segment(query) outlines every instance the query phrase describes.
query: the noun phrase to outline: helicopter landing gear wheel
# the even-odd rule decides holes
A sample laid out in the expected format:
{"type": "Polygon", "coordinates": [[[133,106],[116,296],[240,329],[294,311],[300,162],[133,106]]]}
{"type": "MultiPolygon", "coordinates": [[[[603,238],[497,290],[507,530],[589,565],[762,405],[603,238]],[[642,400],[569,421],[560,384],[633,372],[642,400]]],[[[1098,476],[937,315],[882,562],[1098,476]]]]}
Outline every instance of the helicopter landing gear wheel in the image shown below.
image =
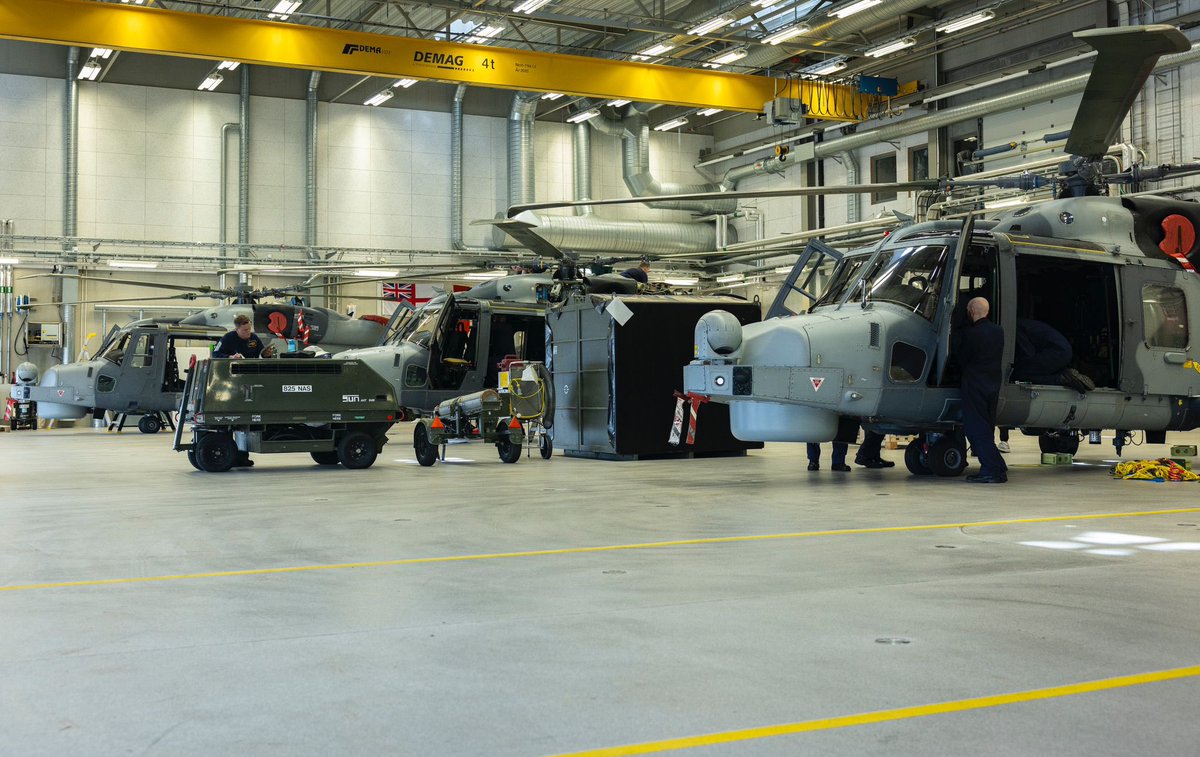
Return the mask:
{"type": "Polygon", "coordinates": [[[522,451],[522,444],[514,442],[508,434],[507,424],[501,422],[498,429],[499,438],[496,442],[496,446],[499,454],[500,460],[505,463],[516,463],[520,459],[522,451]]]}
{"type": "Polygon", "coordinates": [[[138,428],[141,433],[148,434],[154,434],[159,432],[162,428],[163,424],[157,414],[142,415],[138,422],[138,428]]]}
{"type": "Polygon", "coordinates": [[[552,439],[543,431],[539,439],[539,452],[542,458],[547,460],[551,458],[553,453],[553,446],[552,439]]]}
{"type": "Polygon", "coordinates": [[[364,469],[369,467],[375,462],[377,455],[377,450],[374,439],[367,433],[360,431],[347,433],[338,444],[337,455],[339,462],[348,469],[364,469]]]}
{"type": "Polygon", "coordinates": [[[238,458],[239,452],[232,436],[226,433],[207,432],[197,440],[194,447],[194,455],[198,467],[201,471],[218,473],[230,470],[238,458]]]}
{"type": "Polygon", "coordinates": [[[426,467],[434,465],[438,458],[438,447],[431,442],[428,428],[422,423],[418,422],[414,430],[414,447],[416,459],[421,466],[426,467]]]}
{"type": "Polygon", "coordinates": [[[923,437],[917,437],[906,446],[904,458],[906,466],[913,475],[927,476],[933,473],[925,462],[924,441],[923,437]]]}
{"type": "Polygon", "coordinates": [[[336,450],[310,451],[310,455],[317,464],[323,466],[334,466],[339,464],[338,452],[336,450]]]}
{"type": "Polygon", "coordinates": [[[961,475],[967,466],[966,450],[959,440],[952,436],[944,436],[930,444],[925,456],[925,462],[931,473],[941,477],[955,477],[961,475]]]}
{"type": "Polygon", "coordinates": [[[1050,432],[1039,434],[1039,448],[1042,453],[1063,453],[1073,455],[1077,453],[1079,445],[1079,436],[1074,432],[1050,432]]]}

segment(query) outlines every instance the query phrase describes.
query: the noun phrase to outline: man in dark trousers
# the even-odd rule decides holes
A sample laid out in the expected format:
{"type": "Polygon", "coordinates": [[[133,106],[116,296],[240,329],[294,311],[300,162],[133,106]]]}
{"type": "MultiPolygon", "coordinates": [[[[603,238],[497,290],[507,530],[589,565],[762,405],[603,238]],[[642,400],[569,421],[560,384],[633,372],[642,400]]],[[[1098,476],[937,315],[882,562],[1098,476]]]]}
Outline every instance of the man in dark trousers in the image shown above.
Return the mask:
{"type": "Polygon", "coordinates": [[[963,328],[957,345],[956,358],[961,370],[961,408],[965,434],[980,463],[980,473],[966,477],[966,481],[973,483],[1003,483],[1007,481],[1007,467],[994,442],[996,409],[1002,380],[1002,364],[1004,345],[1004,337],[1002,328],[988,320],[989,304],[985,298],[975,297],[968,302],[966,311],[971,323],[963,328]]]}
{"type": "Polygon", "coordinates": [[[1017,323],[1014,360],[1013,380],[1042,384],[1057,384],[1066,386],[1081,392],[1091,391],[1095,386],[1091,379],[1070,366],[1074,353],[1069,342],[1058,330],[1046,323],[1031,319],[1018,318],[1017,323]]]}

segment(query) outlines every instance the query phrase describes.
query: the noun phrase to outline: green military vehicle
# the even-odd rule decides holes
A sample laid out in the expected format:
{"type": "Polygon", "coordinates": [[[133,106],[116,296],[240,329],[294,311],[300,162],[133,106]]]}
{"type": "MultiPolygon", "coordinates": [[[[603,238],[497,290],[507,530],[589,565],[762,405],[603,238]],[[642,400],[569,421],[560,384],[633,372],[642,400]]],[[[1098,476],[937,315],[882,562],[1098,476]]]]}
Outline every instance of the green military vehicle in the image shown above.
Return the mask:
{"type": "Polygon", "coordinates": [[[250,464],[249,453],[308,452],[317,464],[355,469],[371,467],[386,441],[386,434],[399,415],[393,387],[362,361],[303,358],[272,359],[214,359],[199,361],[190,373],[183,393],[174,443],[175,451],[186,451],[189,462],[200,471],[219,472],[250,464]],[[190,421],[194,435],[190,443],[182,442],[183,427],[190,421]]]}

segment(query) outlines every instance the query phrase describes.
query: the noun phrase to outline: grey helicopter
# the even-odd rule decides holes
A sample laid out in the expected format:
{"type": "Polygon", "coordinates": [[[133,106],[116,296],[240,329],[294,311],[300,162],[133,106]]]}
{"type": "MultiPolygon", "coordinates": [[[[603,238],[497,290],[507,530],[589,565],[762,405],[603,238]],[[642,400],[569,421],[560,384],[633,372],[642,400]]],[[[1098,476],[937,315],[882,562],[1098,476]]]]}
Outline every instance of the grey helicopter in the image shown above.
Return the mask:
{"type": "MultiPolygon", "coordinates": [[[[249,316],[255,332],[270,343],[279,354],[290,346],[301,347],[312,345],[330,353],[379,343],[385,333],[386,319],[375,315],[354,319],[327,308],[299,304],[260,301],[273,297],[299,298],[301,294],[326,285],[304,285],[254,290],[243,284],[231,288],[189,287],[105,278],[103,282],[179,290],[178,294],[158,297],[76,301],[57,304],[78,305],[100,302],[170,300],[208,298],[232,299],[233,303],[205,308],[183,318],[142,319],[110,330],[92,358],[49,368],[37,386],[22,387],[27,399],[36,401],[40,418],[77,420],[89,413],[139,414],[138,429],[144,433],[155,433],[170,422],[168,414],[177,408],[185,380],[184,373],[193,359],[206,356],[232,325],[238,314],[249,316]]],[[[84,279],[88,278],[64,274],[51,274],[84,279]]]]}
{"type": "MultiPolygon", "coordinates": [[[[826,245],[811,245],[798,260],[784,287],[802,291],[815,265],[837,259],[830,283],[805,312],[793,313],[782,307],[783,290],[768,320],[743,327],[728,313],[710,312],[697,323],[695,359],[683,369],[685,390],[729,406],[733,434],[742,440],[812,442],[846,439],[859,425],[881,432],[918,435],[905,451],[905,464],[914,475],[958,476],[967,465],[952,339],[971,298],[982,295],[993,305],[989,317],[1005,330],[1004,377],[996,423],[1038,435],[1042,451],[1075,452],[1082,433],[1114,428],[1117,453],[1137,430],[1150,442],[1164,442],[1166,432],[1200,428],[1200,360],[1190,335],[1200,333],[1199,204],[1144,196],[1106,196],[1111,185],[1152,180],[1199,169],[1194,163],[1104,175],[1101,160],[1159,56],[1191,49],[1187,37],[1173,27],[1159,25],[1085,31],[1075,34],[1099,51],[1065,149],[1071,154],[1054,183],[1056,200],[1007,212],[996,220],[936,221],[905,226],[872,246],[844,256],[826,245]],[[1077,387],[1013,379],[1018,318],[1048,323],[1069,341],[1088,385],[1077,387]]],[[[974,181],[938,180],[746,193],[755,197],[979,186],[974,181]]],[[[1033,189],[1040,177],[1027,176],[1010,185],[1033,189]]],[[[547,204],[510,207],[510,216],[547,204]]],[[[627,202],[592,200],[591,205],[627,202]]]]}

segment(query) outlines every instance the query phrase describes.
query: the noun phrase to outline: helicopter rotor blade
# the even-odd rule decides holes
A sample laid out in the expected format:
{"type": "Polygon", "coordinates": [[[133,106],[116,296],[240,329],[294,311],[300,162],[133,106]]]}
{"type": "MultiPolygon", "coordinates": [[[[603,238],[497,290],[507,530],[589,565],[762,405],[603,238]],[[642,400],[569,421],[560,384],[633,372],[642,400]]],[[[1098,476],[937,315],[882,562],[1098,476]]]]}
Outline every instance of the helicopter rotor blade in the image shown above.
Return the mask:
{"type": "Polygon", "coordinates": [[[799,187],[783,189],[696,193],[596,200],[550,202],[513,205],[507,210],[510,219],[525,211],[585,206],[633,204],[638,203],[687,201],[721,199],[768,199],[772,198],[838,194],[859,194],[885,192],[902,192],[941,188],[945,183],[935,179],[877,184],[858,184],[845,186],[799,187]]]}
{"type": "Polygon", "coordinates": [[[148,282],[144,281],[102,277],[87,276],[78,274],[52,273],[36,274],[20,278],[39,278],[43,277],[58,278],[68,278],[90,282],[129,285],[193,293],[206,296],[210,294],[219,297],[233,296],[232,290],[221,290],[206,285],[190,286],[148,282]]]}
{"type": "Polygon", "coordinates": [[[1166,25],[1094,29],[1077,32],[1073,35],[1095,48],[1098,54],[1073,123],[1065,149],[1067,153],[1095,159],[1107,152],[1132,105],[1161,55],[1185,52],[1191,48],[1191,43],[1179,29],[1166,25]]]}
{"type": "Polygon", "coordinates": [[[37,303],[36,306],[42,307],[53,306],[69,306],[89,304],[101,304],[131,302],[147,302],[167,300],[182,300],[193,301],[202,297],[207,297],[215,299],[221,299],[223,295],[190,293],[167,295],[154,297],[110,298],[71,301],[67,302],[37,303]]]}
{"type": "Polygon", "coordinates": [[[476,266],[469,268],[456,267],[450,269],[394,276],[361,278],[355,276],[352,281],[348,281],[317,284],[306,284],[275,288],[256,292],[255,296],[287,296],[303,293],[312,290],[343,285],[350,283],[356,284],[392,281],[404,281],[430,279],[446,279],[460,277],[465,274],[485,271],[489,269],[476,266]]]}

